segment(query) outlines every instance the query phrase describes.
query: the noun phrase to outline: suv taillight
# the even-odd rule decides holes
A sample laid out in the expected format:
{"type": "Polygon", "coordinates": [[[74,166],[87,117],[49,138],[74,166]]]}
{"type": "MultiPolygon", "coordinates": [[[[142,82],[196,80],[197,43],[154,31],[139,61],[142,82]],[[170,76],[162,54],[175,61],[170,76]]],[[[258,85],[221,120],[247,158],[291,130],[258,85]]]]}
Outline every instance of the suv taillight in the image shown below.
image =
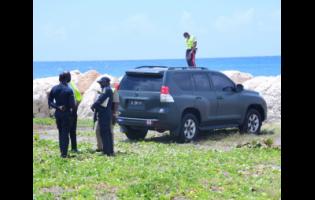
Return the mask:
{"type": "Polygon", "coordinates": [[[120,84],[116,82],[114,84],[115,91],[116,89],[118,92],[120,85],[120,84]]]}
{"type": "Polygon", "coordinates": [[[161,89],[161,94],[169,94],[169,87],[165,86],[162,86],[161,89]]]}
{"type": "Polygon", "coordinates": [[[166,102],[171,103],[169,102],[174,102],[174,100],[172,96],[170,95],[169,91],[169,87],[167,86],[162,86],[160,92],[160,102],[166,102]]]}

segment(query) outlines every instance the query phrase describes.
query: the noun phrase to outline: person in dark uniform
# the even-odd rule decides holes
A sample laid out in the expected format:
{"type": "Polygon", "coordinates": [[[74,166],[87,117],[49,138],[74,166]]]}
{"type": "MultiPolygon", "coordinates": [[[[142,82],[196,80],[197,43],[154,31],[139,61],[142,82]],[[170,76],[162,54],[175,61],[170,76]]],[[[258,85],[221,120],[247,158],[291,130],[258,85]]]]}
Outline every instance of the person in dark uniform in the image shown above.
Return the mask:
{"type": "Polygon", "coordinates": [[[52,88],[49,94],[48,101],[49,108],[54,108],[56,109],[55,114],[56,122],[59,134],[59,145],[61,153],[61,157],[65,158],[67,155],[69,142],[69,138],[70,130],[72,122],[72,113],[75,108],[75,103],[73,91],[67,86],[67,77],[66,73],[60,73],[59,78],[60,84],[57,85],[52,88]]]}
{"type": "Polygon", "coordinates": [[[71,88],[74,94],[75,103],[75,107],[72,113],[72,124],[70,128],[70,134],[71,150],[72,152],[77,153],[79,152],[77,146],[76,132],[77,126],[77,112],[78,106],[82,98],[82,97],[78,89],[77,88],[71,80],[71,73],[68,71],[64,72],[66,75],[66,80],[69,87],[70,88],[71,88]]]}
{"type": "Polygon", "coordinates": [[[103,148],[102,149],[104,154],[108,156],[112,156],[114,155],[113,144],[113,139],[111,129],[112,106],[113,94],[112,90],[110,87],[110,79],[107,77],[102,77],[98,82],[100,85],[103,91],[91,107],[91,108],[93,112],[97,112],[97,119],[99,124],[100,134],[102,141],[103,148]]]}

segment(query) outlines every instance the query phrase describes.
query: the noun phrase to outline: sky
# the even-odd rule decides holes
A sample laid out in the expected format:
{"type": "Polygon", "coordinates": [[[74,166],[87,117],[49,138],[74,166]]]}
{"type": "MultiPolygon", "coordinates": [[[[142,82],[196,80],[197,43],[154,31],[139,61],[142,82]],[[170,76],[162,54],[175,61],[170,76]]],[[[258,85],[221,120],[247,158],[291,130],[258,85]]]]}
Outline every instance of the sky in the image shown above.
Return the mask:
{"type": "Polygon", "coordinates": [[[185,54],[185,43],[182,32],[188,32],[196,37],[198,45],[198,51],[196,57],[203,58],[257,56],[281,56],[281,0],[265,0],[261,1],[243,0],[160,0],[153,1],[143,0],[60,0],[33,0],[33,61],[72,61],[95,60],[126,60],[149,59],[170,59],[183,58],[185,54]]]}

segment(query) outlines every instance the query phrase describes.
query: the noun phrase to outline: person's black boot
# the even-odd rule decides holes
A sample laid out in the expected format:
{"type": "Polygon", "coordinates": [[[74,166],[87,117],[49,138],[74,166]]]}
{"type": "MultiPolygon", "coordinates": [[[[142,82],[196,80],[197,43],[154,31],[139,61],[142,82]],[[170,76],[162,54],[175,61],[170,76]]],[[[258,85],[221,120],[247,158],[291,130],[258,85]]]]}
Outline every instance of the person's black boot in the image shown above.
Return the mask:
{"type": "Polygon", "coordinates": [[[79,153],[81,152],[77,150],[79,149],[72,149],[71,152],[74,153],[79,153]]]}
{"type": "Polygon", "coordinates": [[[61,155],[61,158],[67,158],[67,155],[61,155]]]}

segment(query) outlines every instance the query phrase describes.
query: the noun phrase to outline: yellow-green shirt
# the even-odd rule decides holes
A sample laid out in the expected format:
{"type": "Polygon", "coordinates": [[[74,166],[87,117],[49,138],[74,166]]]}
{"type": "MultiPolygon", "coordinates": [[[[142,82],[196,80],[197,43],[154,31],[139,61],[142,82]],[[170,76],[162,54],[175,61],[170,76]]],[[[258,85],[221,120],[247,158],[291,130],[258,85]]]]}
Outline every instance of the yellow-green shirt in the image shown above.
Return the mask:
{"type": "Polygon", "coordinates": [[[76,102],[77,103],[81,102],[82,98],[80,91],[78,89],[75,84],[71,81],[69,84],[70,87],[73,91],[76,102]]]}
{"type": "Polygon", "coordinates": [[[196,38],[195,37],[191,35],[189,38],[190,39],[186,39],[186,43],[187,49],[191,49],[193,46],[194,42],[196,42],[196,38]]]}

